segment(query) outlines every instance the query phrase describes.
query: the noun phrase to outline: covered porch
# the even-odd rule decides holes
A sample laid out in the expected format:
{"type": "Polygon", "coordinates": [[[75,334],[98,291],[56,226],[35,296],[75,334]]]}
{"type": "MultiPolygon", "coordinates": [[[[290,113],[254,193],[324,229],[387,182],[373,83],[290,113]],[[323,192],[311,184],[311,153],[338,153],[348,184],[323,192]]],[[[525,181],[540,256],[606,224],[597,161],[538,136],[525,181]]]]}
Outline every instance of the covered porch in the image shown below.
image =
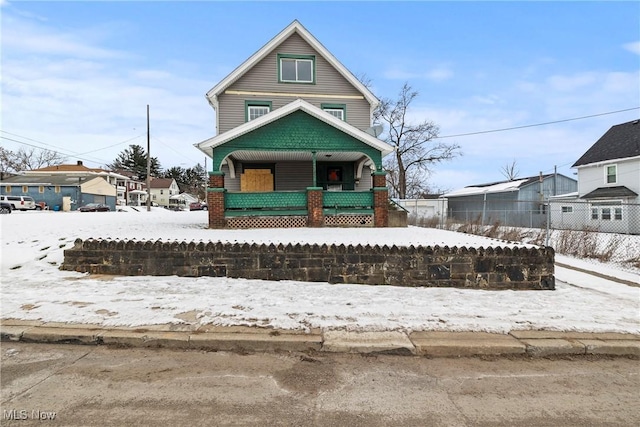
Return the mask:
{"type": "Polygon", "coordinates": [[[359,226],[387,226],[388,193],[381,158],[392,150],[389,146],[371,135],[299,99],[298,101],[202,143],[197,146],[212,158],[212,170],[209,174],[208,199],[209,211],[209,227],[216,228],[359,226]]]}

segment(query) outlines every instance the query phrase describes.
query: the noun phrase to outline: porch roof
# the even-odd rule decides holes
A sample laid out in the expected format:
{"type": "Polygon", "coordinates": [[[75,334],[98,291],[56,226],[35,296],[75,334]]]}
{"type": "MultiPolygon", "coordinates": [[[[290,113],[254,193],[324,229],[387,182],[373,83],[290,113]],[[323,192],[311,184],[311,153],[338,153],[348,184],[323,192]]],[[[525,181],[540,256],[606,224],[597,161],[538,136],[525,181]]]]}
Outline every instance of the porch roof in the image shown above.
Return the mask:
{"type": "Polygon", "coordinates": [[[607,198],[605,199],[616,198],[633,198],[639,195],[625,186],[616,186],[614,187],[601,187],[594,190],[580,197],[582,199],[600,199],[607,198]]]}
{"type": "MultiPolygon", "coordinates": [[[[367,145],[380,153],[382,157],[392,152],[393,148],[388,144],[340,119],[301,99],[298,99],[284,106],[258,118],[245,123],[233,129],[194,145],[208,156],[213,158],[213,149],[250,132],[272,123],[288,115],[297,111],[303,111],[308,114],[367,145]]],[[[250,150],[254,153],[260,150],[250,150]]]]}

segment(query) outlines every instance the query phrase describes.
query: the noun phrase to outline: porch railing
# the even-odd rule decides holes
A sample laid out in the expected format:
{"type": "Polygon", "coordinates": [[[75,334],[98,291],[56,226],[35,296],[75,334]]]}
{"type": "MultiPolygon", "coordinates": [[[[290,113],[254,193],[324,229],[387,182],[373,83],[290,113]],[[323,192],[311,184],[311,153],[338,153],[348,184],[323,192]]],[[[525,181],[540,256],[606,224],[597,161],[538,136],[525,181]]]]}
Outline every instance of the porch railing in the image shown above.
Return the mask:
{"type": "Polygon", "coordinates": [[[369,191],[356,192],[350,191],[339,192],[325,191],[323,193],[323,207],[326,214],[351,212],[366,213],[372,213],[373,211],[374,199],[373,192],[369,191]]]}
{"type": "MultiPolygon", "coordinates": [[[[225,192],[225,216],[258,215],[307,215],[307,191],[275,191],[273,192],[225,192]]],[[[323,191],[323,211],[328,215],[344,213],[373,213],[374,196],[372,191],[355,192],[351,191],[337,192],[323,191]]]]}
{"type": "Polygon", "coordinates": [[[229,216],[253,214],[270,215],[307,215],[307,196],[305,191],[275,191],[273,192],[265,192],[237,193],[229,192],[225,193],[225,215],[229,216]]]}

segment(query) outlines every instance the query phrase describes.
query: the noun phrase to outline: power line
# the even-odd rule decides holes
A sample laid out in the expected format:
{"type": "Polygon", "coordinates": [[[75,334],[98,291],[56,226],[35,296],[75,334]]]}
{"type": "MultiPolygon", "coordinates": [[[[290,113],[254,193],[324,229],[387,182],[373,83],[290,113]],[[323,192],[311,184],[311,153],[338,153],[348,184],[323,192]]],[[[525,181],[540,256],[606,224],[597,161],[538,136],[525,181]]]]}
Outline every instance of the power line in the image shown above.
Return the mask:
{"type": "Polygon", "coordinates": [[[591,118],[596,117],[630,111],[640,109],[640,106],[631,108],[608,112],[585,116],[554,121],[535,124],[512,127],[492,130],[482,131],[451,135],[439,136],[433,139],[439,139],[468,136],[491,133],[507,131],[548,125],[591,118]]]}

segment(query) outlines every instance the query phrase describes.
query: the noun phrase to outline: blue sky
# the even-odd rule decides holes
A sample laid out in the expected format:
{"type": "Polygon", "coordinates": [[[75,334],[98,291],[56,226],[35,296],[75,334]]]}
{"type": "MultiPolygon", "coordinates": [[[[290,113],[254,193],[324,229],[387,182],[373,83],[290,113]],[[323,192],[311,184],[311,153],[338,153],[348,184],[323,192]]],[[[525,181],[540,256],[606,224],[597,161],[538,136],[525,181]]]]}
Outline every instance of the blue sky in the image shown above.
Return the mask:
{"type": "Polygon", "coordinates": [[[355,75],[365,74],[371,80],[373,92],[380,98],[394,98],[406,81],[420,94],[410,110],[410,121],[434,120],[444,140],[461,145],[463,157],[435,166],[429,180],[433,189],[452,190],[469,185],[505,179],[500,170],[514,160],[522,177],[552,172],[556,165],[559,172],[572,177],[571,165],[613,125],[640,118],[640,3],[634,2],[87,2],[15,2],[0,0],[2,59],[2,145],[9,149],[36,146],[62,152],[71,163],[80,160],[94,168],[111,162],[132,143],[146,147],[146,104],[151,106],[151,154],[159,158],[162,167],[191,167],[206,160],[192,145],[215,135],[215,115],[204,94],[296,18],[355,75]],[[453,137],[448,136],[510,128],[591,116],[595,117],[521,129],[453,137]],[[636,109],[614,114],[600,114],[632,108],[636,109]]]}

